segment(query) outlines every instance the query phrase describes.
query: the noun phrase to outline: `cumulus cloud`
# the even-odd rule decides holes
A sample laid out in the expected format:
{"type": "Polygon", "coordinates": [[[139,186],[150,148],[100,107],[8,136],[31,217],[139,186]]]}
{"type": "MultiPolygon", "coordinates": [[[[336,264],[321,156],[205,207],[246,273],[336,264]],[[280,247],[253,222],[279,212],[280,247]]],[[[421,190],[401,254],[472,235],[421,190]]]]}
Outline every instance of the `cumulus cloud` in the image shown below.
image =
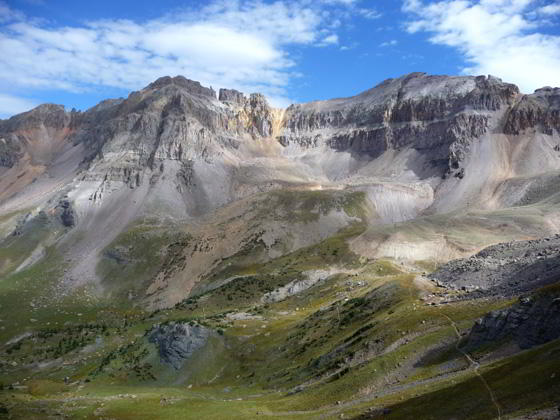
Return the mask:
{"type": "Polygon", "coordinates": [[[233,87],[246,92],[259,91],[273,98],[278,104],[286,100],[286,88],[294,75],[294,62],[287,52],[291,46],[326,46],[339,44],[338,34],[333,33],[329,23],[339,18],[334,13],[342,7],[352,7],[356,0],[328,0],[322,4],[303,0],[266,3],[258,1],[226,1],[217,0],[200,9],[187,10],[180,13],[143,22],[113,19],[89,22],[79,26],[54,27],[26,17],[0,1],[0,86],[18,86],[29,89],[59,89],[75,92],[92,90],[100,86],[130,89],[139,89],[160,76],[181,74],[215,87],[233,87]]]}
{"type": "MultiPolygon", "coordinates": [[[[534,89],[547,85],[560,86],[560,36],[547,34],[540,29],[546,22],[530,18],[536,11],[535,0],[448,0],[426,3],[420,0],[405,0],[403,10],[414,17],[405,26],[410,33],[425,31],[433,34],[430,39],[433,43],[453,47],[463,54],[467,63],[463,70],[464,74],[492,74],[519,85],[522,91],[531,93],[534,89]]],[[[546,10],[553,11],[554,7],[546,10]]]]}

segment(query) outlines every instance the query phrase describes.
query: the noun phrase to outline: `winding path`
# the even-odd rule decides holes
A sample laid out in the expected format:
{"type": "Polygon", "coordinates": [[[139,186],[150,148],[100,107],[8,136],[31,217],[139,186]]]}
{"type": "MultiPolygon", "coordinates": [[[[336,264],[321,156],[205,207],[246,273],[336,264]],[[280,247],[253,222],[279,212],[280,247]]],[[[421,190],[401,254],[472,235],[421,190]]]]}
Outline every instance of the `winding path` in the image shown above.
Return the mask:
{"type": "Polygon", "coordinates": [[[456,350],[460,352],[467,360],[473,369],[475,374],[478,376],[488,392],[491,400],[496,409],[497,413],[497,419],[501,420],[501,408],[496,398],[494,393],[486,380],[479,371],[480,364],[476,361],[466,352],[459,347],[461,336],[454,321],[446,314],[442,314],[445,318],[449,320],[458,338],[455,345],[456,350]]]}

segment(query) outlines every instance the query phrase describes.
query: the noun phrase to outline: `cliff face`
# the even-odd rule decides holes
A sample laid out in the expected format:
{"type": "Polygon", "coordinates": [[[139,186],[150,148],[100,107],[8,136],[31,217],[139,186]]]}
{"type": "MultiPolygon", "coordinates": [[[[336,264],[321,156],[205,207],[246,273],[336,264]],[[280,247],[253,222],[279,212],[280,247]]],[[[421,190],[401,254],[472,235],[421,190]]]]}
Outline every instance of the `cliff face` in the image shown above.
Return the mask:
{"type": "Polygon", "coordinates": [[[222,102],[217,101],[214,91],[179,76],[175,78],[163,77],[141,91],[132,93],[126,100],[107,104],[99,109],[96,107],[81,116],[82,125],[76,140],[89,145],[96,153],[91,157],[96,163],[112,161],[114,153],[128,153],[126,161],[137,173],[146,170],[157,171],[161,163],[167,161],[187,162],[194,159],[213,160],[221,154],[220,149],[234,150],[239,147],[240,137],[249,133],[254,137],[269,137],[272,124],[272,111],[262,95],[254,94],[247,98],[237,91],[221,91],[222,102]],[[235,100],[230,102],[232,96],[235,100]]]}
{"type": "Polygon", "coordinates": [[[427,156],[428,163],[441,169],[443,173],[456,173],[471,141],[485,134],[490,127],[492,117],[512,104],[519,95],[518,88],[492,77],[463,77],[427,76],[422,73],[414,73],[396,80],[389,79],[373,89],[353,98],[300,105],[288,108],[285,134],[278,139],[284,146],[294,142],[302,147],[316,147],[323,143],[339,151],[349,151],[375,158],[388,151],[410,147],[427,156]]]}
{"type": "Polygon", "coordinates": [[[504,133],[518,135],[529,130],[538,131],[551,136],[560,131],[560,88],[547,88],[538,89],[533,95],[523,96],[509,111],[504,126],[504,133]]]}

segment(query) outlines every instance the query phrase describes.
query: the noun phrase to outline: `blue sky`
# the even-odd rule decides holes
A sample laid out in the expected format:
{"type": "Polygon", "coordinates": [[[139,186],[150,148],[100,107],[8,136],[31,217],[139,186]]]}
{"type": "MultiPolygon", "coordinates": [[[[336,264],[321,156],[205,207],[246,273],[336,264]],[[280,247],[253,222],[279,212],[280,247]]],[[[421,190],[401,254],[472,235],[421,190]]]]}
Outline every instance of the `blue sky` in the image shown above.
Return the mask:
{"type": "Polygon", "coordinates": [[[545,85],[560,86],[560,0],[279,0],[275,1],[213,0],[209,1],[149,0],[130,0],[83,2],[60,0],[0,0],[0,117],[5,118],[44,102],[62,103],[69,108],[86,109],[107,98],[127,96],[130,91],[140,89],[160,76],[180,74],[215,88],[236,88],[246,93],[261,92],[277,107],[291,103],[353,95],[370,88],[387,78],[415,71],[437,74],[492,74],[519,85],[525,93],[545,85]]]}

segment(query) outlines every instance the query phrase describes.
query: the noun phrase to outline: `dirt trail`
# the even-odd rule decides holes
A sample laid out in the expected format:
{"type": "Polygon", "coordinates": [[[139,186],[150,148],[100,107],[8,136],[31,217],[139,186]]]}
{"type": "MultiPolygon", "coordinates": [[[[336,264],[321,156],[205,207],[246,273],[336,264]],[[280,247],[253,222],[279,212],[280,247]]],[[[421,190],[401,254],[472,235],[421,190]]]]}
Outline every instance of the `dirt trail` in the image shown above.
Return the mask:
{"type": "Polygon", "coordinates": [[[444,314],[441,314],[447,319],[448,319],[452,326],[458,339],[455,345],[456,350],[460,352],[467,360],[473,369],[475,374],[478,376],[488,392],[492,402],[496,409],[497,413],[497,419],[501,420],[501,408],[496,398],[494,393],[486,380],[479,371],[480,364],[473,359],[468,353],[462,350],[459,346],[461,336],[454,321],[448,316],[444,314]]]}

